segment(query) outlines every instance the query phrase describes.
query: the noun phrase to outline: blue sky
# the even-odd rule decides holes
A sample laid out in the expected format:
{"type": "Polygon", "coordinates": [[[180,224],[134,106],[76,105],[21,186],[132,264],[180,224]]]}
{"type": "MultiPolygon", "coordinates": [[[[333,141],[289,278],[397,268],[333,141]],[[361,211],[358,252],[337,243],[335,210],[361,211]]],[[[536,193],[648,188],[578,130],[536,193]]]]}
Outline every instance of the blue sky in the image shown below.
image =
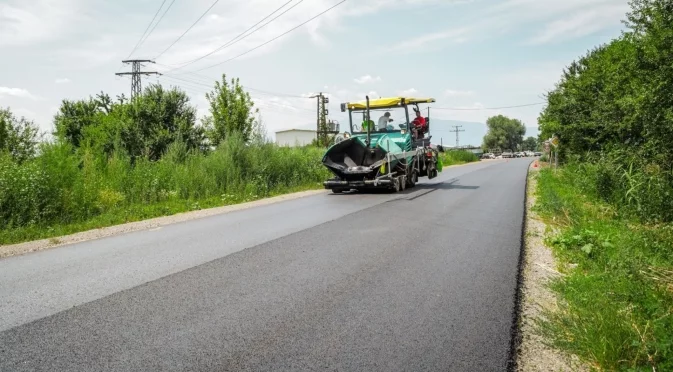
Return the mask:
{"type": "MultiPolygon", "coordinates": [[[[464,110],[433,110],[432,117],[483,123],[489,115],[502,114],[521,119],[530,128],[527,134],[536,135],[537,118],[542,106],[496,110],[480,110],[486,108],[542,102],[542,94],[553,87],[565,65],[594,46],[618,36],[623,27],[621,21],[629,8],[625,0],[348,0],[317,19],[256,50],[215,67],[204,69],[257,47],[323,11],[342,0],[220,0],[193,29],[163,55],[159,55],[189,27],[215,0],[175,0],[160,23],[131,57],[157,60],[144,68],[166,73],[157,79],[165,85],[179,85],[189,93],[201,116],[207,114],[206,91],[222,73],[241,79],[260,108],[269,134],[281,129],[311,127],[315,121],[315,101],[304,97],[320,91],[329,93],[331,115],[343,123],[338,103],[363,99],[365,94],[376,96],[414,95],[436,97],[435,107],[459,108],[464,110]],[[297,5],[274,21],[232,45],[197,62],[171,72],[172,67],[197,58],[218,48],[287,2],[278,13],[297,5]]],[[[52,131],[52,118],[62,99],[79,99],[104,91],[113,95],[130,92],[130,79],[113,75],[128,68],[119,62],[127,58],[164,0],[0,0],[0,107],[11,107],[14,112],[36,121],[44,131],[52,131]]],[[[145,84],[158,81],[153,77],[144,79],[145,84]]],[[[166,0],[162,13],[173,0],[166,0]]]]}

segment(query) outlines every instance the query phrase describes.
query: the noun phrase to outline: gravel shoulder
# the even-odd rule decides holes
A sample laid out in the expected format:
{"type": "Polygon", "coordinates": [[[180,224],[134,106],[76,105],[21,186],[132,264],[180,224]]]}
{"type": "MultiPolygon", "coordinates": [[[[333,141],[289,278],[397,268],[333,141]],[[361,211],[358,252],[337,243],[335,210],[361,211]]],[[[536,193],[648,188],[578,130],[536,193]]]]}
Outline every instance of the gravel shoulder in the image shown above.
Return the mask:
{"type": "Polygon", "coordinates": [[[534,321],[540,318],[542,310],[556,308],[557,300],[555,295],[547,286],[548,281],[563,274],[557,271],[556,261],[550,249],[546,247],[543,241],[547,227],[532,209],[536,201],[535,193],[539,165],[537,161],[532,163],[529,170],[527,194],[525,230],[525,247],[521,289],[522,300],[520,318],[520,334],[521,340],[518,347],[517,370],[522,372],[553,371],[588,371],[589,369],[582,365],[576,357],[566,355],[546,345],[544,339],[536,333],[534,321]]]}

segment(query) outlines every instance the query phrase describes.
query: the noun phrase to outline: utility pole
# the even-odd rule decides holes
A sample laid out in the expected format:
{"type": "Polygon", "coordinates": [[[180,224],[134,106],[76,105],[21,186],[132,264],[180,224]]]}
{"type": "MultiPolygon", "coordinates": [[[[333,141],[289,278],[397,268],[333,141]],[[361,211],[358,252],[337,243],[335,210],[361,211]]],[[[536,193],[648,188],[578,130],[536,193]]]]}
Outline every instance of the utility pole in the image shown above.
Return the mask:
{"type": "Polygon", "coordinates": [[[462,125],[457,125],[459,126],[453,126],[454,130],[450,131],[450,132],[454,133],[455,131],[456,135],[456,148],[460,147],[459,146],[459,132],[465,132],[465,130],[458,129],[462,127],[462,125]]]}
{"type": "Polygon", "coordinates": [[[327,97],[321,92],[317,95],[312,96],[308,98],[317,98],[317,112],[316,133],[316,137],[318,144],[323,146],[327,146],[329,141],[328,136],[329,131],[327,118],[329,111],[326,106],[329,102],[329,98],[327,97]]]}
{"type": "Polygon", "coordinates": [[[141,71],[141,63],[156,63],[151,60],[137,60],[123,60],[122,63],[131,64],[131,72],[114,73],[119,76],[131,75],[131,98],[136,97],[142,93],[141,76],[144,75],[148,76],[151,75],[162,75],[155,71],[141,71]]]}

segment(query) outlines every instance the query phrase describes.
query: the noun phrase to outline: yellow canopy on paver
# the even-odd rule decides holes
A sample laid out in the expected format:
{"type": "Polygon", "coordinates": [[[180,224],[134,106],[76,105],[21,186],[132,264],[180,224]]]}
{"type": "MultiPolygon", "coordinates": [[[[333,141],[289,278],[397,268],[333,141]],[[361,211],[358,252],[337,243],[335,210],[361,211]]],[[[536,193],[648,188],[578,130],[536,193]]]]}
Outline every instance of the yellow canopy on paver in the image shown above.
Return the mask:
{"type": "MultiPolygon", "coordinates": [[[[387,98],[373,99],[369,101],[369,105],[370,109],[382,109],[396,107],[401,106],[404,104],[408,105],[410,104],[427,103],[431,103],[435,102],[435,98],[424,98],[402,97],[389,97],[387,98]]],[[[367,108],[366,101],[362,101],[358,102],[349,102],[344,104],[348,109],[355,110],[363,110],[367,108]]]]}

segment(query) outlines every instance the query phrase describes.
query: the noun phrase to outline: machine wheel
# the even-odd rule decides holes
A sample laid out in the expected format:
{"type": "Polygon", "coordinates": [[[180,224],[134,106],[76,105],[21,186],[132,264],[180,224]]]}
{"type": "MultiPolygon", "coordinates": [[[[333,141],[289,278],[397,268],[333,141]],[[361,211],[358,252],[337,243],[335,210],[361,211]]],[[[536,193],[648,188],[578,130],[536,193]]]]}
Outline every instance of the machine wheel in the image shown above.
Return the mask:
{"type": "Polygon", "coordinates": [[[391,191],[394,193],[396,193],[400,191],[400,183],[399,178],[395,178],[394,180],[393,178],[393,184],[391,188],[391,191]]]}
{"type": "Polygon", "coordinates": [[[401,176],[403,177],[400,177],[398,182],[400,186],[401,191],[404,191],[406,188],[408,181],[406,176],[401,176]]]}
{"type": "Polygon", "coordinates": [[[345,190],[341,188],[333,188],[332,191],[335,194],[339,194],[343,192],[345,190]]]}
{"type": "Polygon", "coordinates": [[[418,181],[418,173],[414,171],[415,172],[412,172],[411,176],[407,178],[407,183],[406,187],[408,188],[412,188],[415,187],[415,186],[418,181]]]}

